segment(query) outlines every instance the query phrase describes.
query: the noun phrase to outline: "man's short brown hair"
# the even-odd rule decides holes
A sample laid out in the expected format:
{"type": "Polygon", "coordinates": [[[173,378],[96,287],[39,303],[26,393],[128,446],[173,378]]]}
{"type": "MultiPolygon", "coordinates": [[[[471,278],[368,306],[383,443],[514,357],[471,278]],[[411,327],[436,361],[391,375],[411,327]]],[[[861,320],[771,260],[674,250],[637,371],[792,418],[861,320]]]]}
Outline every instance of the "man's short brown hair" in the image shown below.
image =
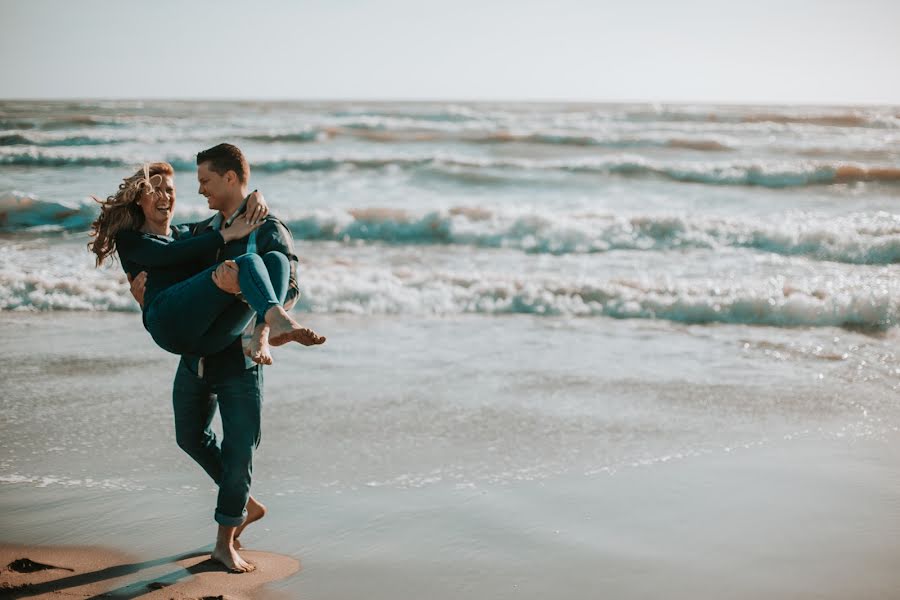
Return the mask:
{"type": "Polygon", "coordinates": [[[198,153],[196,162],[198,166],[205,162],[210,162],[209,168],[222,177],[230,170],[235,172],[241,184],[245,184],[249,181],[250,172],[249,165],[241,150],[232,144],[222,143],[198,153]]]}

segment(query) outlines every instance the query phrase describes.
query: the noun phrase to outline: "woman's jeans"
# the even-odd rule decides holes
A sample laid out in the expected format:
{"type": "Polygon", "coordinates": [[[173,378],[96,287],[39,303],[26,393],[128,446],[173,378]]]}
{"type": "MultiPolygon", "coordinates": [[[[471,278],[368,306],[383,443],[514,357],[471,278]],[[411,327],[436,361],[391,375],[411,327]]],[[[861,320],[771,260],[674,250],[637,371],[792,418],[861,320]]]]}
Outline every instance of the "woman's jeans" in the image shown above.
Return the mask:
{"type": "Polygon", "coordinates": [[[209,355],[223,350],[240,336],[255,315],[262,321],[266,312],[272,307],[282,305],[287,293],[290,267],[288,259],[283,253],[275,251],[261,257],[256,254],[245,254],[234,259],[239,268],[239,280],[241,291],[249,306],[231,294],[218,288],[212,280],[212,275],[218,265],[209,268],[190,278],[170,286],[156,296],[147,310],[145,322],[148,330],[156,343],[163,349],[176,354],[209,355]]]}

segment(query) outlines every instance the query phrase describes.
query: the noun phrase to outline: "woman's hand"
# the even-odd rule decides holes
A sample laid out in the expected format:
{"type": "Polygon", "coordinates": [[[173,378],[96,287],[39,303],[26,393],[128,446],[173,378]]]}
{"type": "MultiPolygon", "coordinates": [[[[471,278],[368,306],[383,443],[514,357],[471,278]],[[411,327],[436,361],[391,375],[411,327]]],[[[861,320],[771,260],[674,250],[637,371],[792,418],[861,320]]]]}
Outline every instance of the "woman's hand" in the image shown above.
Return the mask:
{"type": "Polygon", "coordinates": [[[143,309],[145,289],[147,278],[147,273],[143,271],[133,278],[129,275],[126,275],[130,285],[130,292],[142,309],[143,309]]]}
{"type": "Polygon", "coordinates": [[[226,243],[246,237],[253,231],[259,228],[263,223],[262,221],[254,223],[251,223],[244,219],[237,219],[230,227],[220,230],[220,232],[226,243]]]}
{"type": "Polygon", "coordinates": [[[250,195],[247,204],[244,216],[248,223],[253,223],[261,221],[268,215],[269,209],[262,194],[255,189],[250,195]]]}

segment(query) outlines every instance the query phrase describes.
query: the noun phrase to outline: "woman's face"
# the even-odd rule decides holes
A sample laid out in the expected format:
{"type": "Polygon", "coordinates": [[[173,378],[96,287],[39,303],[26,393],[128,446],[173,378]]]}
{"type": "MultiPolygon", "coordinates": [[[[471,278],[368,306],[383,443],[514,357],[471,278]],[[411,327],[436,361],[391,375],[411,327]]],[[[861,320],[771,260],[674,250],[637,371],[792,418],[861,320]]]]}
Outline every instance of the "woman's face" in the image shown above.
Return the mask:
{"type": "Polygon", "coordinates": [[[150,177],[150,181],[153,187],[152,191],[145,191],[141,197],[139,204],[144,214],[147,224],[163,228],[168,228],[174,212],[175,200],[175,185],[172,175],[158,174],[150,177]]]}

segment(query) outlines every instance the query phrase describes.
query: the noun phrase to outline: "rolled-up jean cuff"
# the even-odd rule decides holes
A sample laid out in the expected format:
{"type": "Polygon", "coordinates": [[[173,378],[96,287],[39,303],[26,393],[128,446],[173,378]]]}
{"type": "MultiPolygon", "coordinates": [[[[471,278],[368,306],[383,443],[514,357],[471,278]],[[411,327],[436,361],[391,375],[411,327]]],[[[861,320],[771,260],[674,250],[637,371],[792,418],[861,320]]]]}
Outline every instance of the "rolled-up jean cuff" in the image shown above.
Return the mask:
{"type": "Polygon", "coordinates": [[[215,521],[219,524],[226,527],[238,527],[245,521],[247,514],[246,508],[240,517],[229,516],[219,512],[219,510],[215,511],[215,521]]]}

